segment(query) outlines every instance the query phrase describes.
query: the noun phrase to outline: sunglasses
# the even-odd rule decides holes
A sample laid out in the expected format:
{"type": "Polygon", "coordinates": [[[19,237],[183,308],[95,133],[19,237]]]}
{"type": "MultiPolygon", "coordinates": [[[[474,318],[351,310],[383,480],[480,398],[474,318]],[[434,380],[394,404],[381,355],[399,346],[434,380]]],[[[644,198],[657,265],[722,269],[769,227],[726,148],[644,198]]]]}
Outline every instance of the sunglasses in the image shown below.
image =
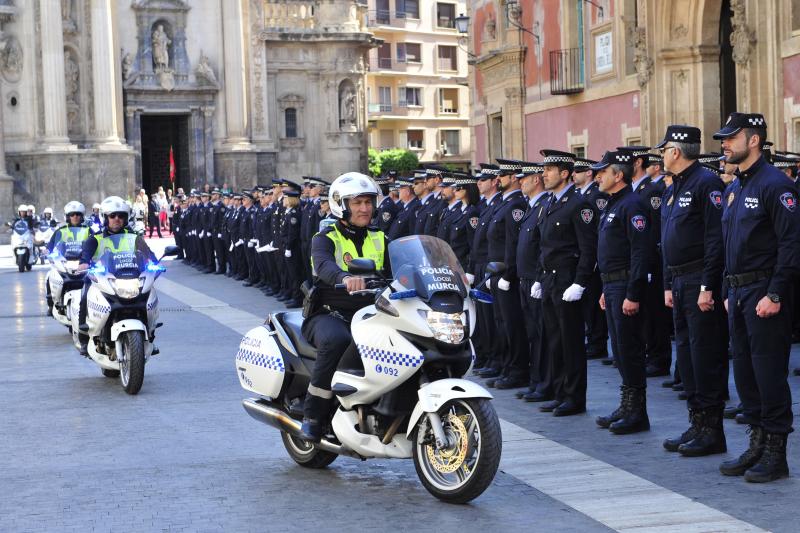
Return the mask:
{"type": "Polygon", "coordinates": [[[68,212],[67,217],[79,216],[82,216],[82,214],[78,212],[72,212],[74,213],[69,213],[68,212]]]}
{"type": "Polygon", "coordinates": [[[124,213],[110,213],[108,216],[109,219],[123,219],[127,217],[128,216],[124,213]]]}
{"type": "Polygon", "coordinates": [[[660,154],[663,155],[665,154],[667,150],[675,149],[678,147],[672,146],[668,146],[660,149],[659,150],[660,154]]]}

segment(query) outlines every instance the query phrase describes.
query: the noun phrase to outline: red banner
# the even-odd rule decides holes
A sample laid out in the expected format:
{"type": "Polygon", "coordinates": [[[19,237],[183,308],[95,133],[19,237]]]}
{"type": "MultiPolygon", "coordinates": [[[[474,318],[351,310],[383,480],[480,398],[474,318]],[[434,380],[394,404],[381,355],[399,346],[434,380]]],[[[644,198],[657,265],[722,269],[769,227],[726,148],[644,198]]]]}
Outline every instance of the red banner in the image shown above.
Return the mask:
{"type": "Polygon", "coordinates": [[[171,183],[174,183],[175,177],[175,164],[174,157],[173,148],[171,145],[169,155],[169,178],[171,183]]]}

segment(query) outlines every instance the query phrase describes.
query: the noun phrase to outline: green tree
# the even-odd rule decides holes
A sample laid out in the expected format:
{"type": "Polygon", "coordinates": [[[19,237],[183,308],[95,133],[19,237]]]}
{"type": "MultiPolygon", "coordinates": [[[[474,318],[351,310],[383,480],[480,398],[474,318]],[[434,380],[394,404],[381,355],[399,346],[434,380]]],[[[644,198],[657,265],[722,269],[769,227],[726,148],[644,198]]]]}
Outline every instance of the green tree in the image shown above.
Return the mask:
{"type": "Polygon", "coordinates": [[[416,154],[408,150],[400,149],[392,149],[382,151],[378,154],[380,166],[380,173],[385,173],[392,170],[402,173],[407,173],[412,171],[419,166],[419,160],[416,154]]]}
{"type": "Polygon", "coordinates": [[[368,169],[371,175],[375,177],[379,176],[381,172],[380,153],[376,149],[372,148],[368,148],[368,169]]]}

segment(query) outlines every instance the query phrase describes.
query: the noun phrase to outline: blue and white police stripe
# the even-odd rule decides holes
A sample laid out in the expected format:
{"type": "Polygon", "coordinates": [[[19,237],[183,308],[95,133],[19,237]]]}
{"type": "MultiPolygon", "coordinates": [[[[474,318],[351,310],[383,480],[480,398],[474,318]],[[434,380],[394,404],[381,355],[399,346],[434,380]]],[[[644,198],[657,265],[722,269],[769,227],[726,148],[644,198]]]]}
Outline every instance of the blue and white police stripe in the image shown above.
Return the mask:
{"type": "Polygon", "coordinates": [[[424,355],[416,356],[405,354],[397,353],[360,344],[356,346],[362,358],[371,359],[382,363],[396,365],[396,366],[417,367],[421,365],[424,360],[424,355]]]}
{"type": "Polygon", "coordinates": [[[283,373],[285,372],[283,358],[279,356],[274,356],[248,350],[239,349],[236,355],[236,360],[245,363],[266,368],[272,370],[283,373]]]}

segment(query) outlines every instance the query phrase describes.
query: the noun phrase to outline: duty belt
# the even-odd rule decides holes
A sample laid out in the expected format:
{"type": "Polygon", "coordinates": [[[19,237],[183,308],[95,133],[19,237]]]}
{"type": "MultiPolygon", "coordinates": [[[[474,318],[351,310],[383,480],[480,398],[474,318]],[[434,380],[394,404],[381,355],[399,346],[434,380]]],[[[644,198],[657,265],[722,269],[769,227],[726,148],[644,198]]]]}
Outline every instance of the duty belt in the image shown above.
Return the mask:
{"type": "Polygon", "coordinates": [[[704,259],[699,259],[684,264],[673,266],[669,266],[667,267],[670,273],[674,276],[680,276],[696,272],[703,270],[704,266],[704,259]]]}
{"type": "Polygon", "coordinates": [[[600,276],[602,282],[606,283],[618,281],[625,281],[629,278],[630,272],[629,270],[623,270],[625,269],[607,273],[601,273],[600,276]]]}
{"type": "Polygon", "coordinates": [[[553,273],[560,269],[573,269],[577,268],[577,262],[567,262],[563,263],[550,265],[545,265],[543,268],[545,272],[550,271],[553,273]]]}
{"type": "Polygon", "coordinates": [[[745,286],[768,278],[772,275],[773,271],[772,269],[767,269],[765,270],[761,270],[739,274],[733,275],[728,275],[726,278],[730,287],[735,288],[745,286]]]}

